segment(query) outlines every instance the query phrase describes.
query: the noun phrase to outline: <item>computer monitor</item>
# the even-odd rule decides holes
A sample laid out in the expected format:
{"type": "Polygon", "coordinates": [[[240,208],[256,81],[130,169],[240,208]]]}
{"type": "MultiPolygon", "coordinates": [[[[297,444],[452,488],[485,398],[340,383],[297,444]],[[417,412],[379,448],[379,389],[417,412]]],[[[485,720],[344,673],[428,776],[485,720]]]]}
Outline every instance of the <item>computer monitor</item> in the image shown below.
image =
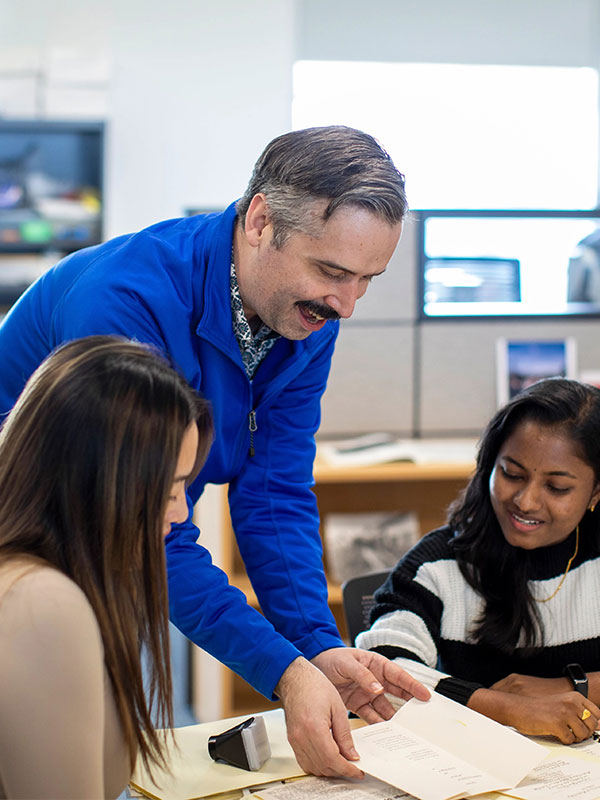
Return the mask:
{"type": "Polygon", "coordinates": [[[0,253],[33,253],[51,250],[65,253],[100,242],[102,238],[103,182],[103,151],[104,125],[100,122],[62,122],[46,120],[0,120],[0,253]]]}
{"type": "Polygon", "coordinates": [[[414,212],[419,222],[420,307],[422,318],[449,317],[558,315],[600,314],[600,209],[587,210],[526,211],[506,210],[426,210],[414,212]]]}
{"type": "Polygon", "coordinates": [[[466,258],[442,257],[428,259],[424,275],[425,287],[425,300],[426,304],[443,303],[520,302],[520,268],[519,261],[515,259],[485,258],[466,258]]]}

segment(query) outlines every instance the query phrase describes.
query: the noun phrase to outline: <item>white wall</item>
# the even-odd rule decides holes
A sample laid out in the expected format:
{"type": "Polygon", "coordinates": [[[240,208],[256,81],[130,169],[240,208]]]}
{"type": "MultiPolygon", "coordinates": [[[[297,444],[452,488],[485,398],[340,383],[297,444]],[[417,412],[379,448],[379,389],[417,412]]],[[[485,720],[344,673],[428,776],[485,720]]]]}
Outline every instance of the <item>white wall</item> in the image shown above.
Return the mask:
{"type": "Polygon", "coordinates": [[[597,66],[599,62],[599,4],[596,0],[439,0],[345,0],[301,0],[298,27],[298,57],[312,59],[360,60],[419,62],[585,66],[597,66]]]}
{"type": "Polygon", "coordinates": [[[253,163],[269,139],[290,128],[291,68],[294,53],[295,9],[294,0],[221,0],[217,3],[206,0],[95,0],[0,0],[0,113],[13,116],[38,115],[63,118],[104,117],[108,120],[106,178],[106,233],[108,237],[149,224],[159,219],[179,215],[189,206],[222,207],[243,193],[253,163]]]}
{"type": "Polygon", "coordinates": [[[222,0],[218,2],[179,0],[127,0],[116,7],[113,34],[114,63],[108,181],[110,193],[108,232],[143,226],[161,218],[179,215],[185,207],[219,207],[227,205],[244,191],[253,163],[269,139],[290,128],[291,76],[294,25],[293,3],[286,0],[222,0]]]}
{"type": "Polygon", "coordinates": [[[0,114],[40,113],[56,117],[105,116],[109,119],[106,195],[106,232],[108,237],[182,212],[187,206],[220,207],[241,194],[255,158],[269,139],[290,127],[291,67],[295,58],[580,65],[600,66],[600,0],[445,0],[292,0],[108,0],[0,0],[0,114]]]}

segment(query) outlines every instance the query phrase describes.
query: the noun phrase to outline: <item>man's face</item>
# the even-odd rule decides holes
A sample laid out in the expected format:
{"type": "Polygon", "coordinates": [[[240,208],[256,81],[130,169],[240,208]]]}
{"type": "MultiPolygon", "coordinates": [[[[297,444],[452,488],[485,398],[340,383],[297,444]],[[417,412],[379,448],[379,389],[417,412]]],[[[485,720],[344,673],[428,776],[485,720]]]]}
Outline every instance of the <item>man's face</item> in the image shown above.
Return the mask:
{"type": "Polygon", "coordinates": [[[272,226],[267,217],[259,236],[254,239],[250,267],[238,276],[245,313],[248,319],[257,316],[280,335],[293,340],[301,340],[323,327],[328,319],[349,318],[353,312],[356,301],[365,293],[372,278],[384,272],[398,242],[402,228],[401,223],[392,226],[368,211],[357,207],[337,210],[328,221],[319,225],[320,233],[316,236],[294,231],[281,249],[276,249],[272,242],[272,226]]]}

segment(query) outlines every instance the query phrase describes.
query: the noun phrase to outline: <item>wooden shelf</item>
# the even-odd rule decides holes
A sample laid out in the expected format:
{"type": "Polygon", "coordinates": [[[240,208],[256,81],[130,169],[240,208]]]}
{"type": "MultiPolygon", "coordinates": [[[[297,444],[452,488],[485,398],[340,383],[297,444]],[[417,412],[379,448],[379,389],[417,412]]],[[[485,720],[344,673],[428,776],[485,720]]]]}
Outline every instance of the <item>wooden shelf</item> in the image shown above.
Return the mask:
{"type": "Polygon", "coordinates": [[[360,467],[347,467],[333,466],[317,460],[314,466],[314,477],[317,485],[329,483],[368,483],[401,481],[406,482],[413,482],[435,480],[459,480],[468,479],[473,472],[475,466],[473,462],[436,464],[437,463],[418,464],[406,462],[398,462],[360,467]]]}

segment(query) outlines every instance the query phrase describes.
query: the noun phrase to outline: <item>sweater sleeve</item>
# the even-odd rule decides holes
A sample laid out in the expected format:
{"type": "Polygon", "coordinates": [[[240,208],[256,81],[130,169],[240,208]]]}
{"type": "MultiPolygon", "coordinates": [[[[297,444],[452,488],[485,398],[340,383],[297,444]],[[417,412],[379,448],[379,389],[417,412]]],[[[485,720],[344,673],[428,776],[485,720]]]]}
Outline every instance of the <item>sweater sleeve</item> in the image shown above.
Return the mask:
{"type": "Polygon", "coordinates": [[[43,568],[34,570],[17,580],[5,594],[0,605],[0,636],[10,646],[0,647],[0,719],[0,780],[7,798],[51,797],[70,798],[96,798],[105,796],[103,765],[104,717],[104,686],[103,647],[96,618],[86,598],[74,583],[56,570],[43,568]]]}
{"type": "Polygon", "coordinates": [[[440,580],[440,562],[448,561],[450,554],[447,549],[443,532],[434,532],[419,542],[397,565],[386,582],[375,594],[376,604],[372,612],[370,629],[358,635],[356,642],[358,647],[374,651],[396,661],[401,666],[430,688],[458,702],[466,704],[472,694],[480,685],[459,679],[438,670],[442,618],[444,611],[444,598],[440,580]]]}
{"type": "Polygon", "coordinates": [[[227,575],[213,564],[209,552],[197,543],[198,530],[189,520],[167,534],[166,543],[170,613],[172,622],[188,637],[216,658],[228,666],[266,696],[275,699],[274,689],[284,671],[300,653],[293,644],[277,633],[269,621],[248,604],[243,594],[228,583],[227,575]]]}

